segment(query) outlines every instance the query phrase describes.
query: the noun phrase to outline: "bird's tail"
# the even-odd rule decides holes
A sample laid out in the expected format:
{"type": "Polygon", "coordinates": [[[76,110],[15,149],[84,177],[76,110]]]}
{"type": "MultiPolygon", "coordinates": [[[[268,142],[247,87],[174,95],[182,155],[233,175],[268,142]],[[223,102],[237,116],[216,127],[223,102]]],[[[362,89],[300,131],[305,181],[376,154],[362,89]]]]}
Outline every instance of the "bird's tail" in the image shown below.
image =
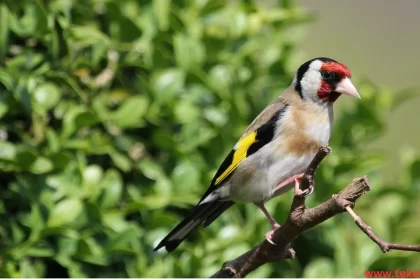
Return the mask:
{"type": "Polygon", "coordinates": [[[220,202],[214,209],[210,215],[208,215],[204,222],[204,227],[207,227],[216,219],[225,211],[229,208],[235,203],[231,201],[226,201],[224,202],[220,202]]]}
{"type": "Polygon", "coordinates": [[[204,221],[213,214],[218,213],[216,217],[212,217],[210,223],[226,209],[228,209],[224,207],[225,202],[219,201],[214,201],[206,203],[200,204],[195,207],[190,215],[178,224],[157,246],[154,250],[155,251],[159,250],[160,248],[165,247],[168,252],[171,252],[176,249],[183,240],[197,227],[204,221]]]}

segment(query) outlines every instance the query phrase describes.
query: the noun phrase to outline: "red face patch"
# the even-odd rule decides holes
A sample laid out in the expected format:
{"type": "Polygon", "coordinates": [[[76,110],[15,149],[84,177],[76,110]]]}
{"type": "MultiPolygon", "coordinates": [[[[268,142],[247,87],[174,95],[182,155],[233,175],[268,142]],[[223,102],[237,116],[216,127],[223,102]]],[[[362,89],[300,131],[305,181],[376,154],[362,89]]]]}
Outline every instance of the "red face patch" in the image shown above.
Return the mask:
{"type": "Polygon", "coordinates": [[[341,94],[333,91],[336,83],[347,77],[351,79],[351,73],[349,69],[345,66],[339,63],[335,62],[329,62],[327,63],[323,63],[321,67],[320,71],[327,71],[334,74],[334,81],[322,80],[320,87],[318,90],[318,95],[321,100],[326,101],[334,102],[341,94]]]}
{"type": "Polygon", "coordinates": [[[320,70],[322,71],[324,70],[328,71],[332,73],[335,73],[338,77],[342,78],[347,77],[351,78],[351,73],[349,69],[345,66],[342,64],[335,62],[329,62],[327,63],[323,63],[320,70]]]}
{"type": "Polygon", "coordinates": [[[339,94],[333,94],[334,92],[331,85],[328,83],[324,81],[321,81],[321,85],[319,89],[318,90],[318,97],[324,101],[326,102],[329,101],[333,102],[341,95],[339,94]]]}
{"type": "Polygon", "coordinates": [[[328,83],[324,81],[321,81],[321,85],[318,90],[318,96],[322,99],[328,95],[332,90],[332,86],[328,83]]]}

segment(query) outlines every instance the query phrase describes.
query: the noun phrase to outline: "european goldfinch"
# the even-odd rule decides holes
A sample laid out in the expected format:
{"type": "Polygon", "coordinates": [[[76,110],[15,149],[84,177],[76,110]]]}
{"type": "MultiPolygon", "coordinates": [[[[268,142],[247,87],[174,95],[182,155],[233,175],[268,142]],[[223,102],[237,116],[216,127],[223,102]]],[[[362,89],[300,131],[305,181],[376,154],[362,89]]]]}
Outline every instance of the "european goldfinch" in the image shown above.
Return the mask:
{"type": "Polygon", "coordinates": [[[303,195],[299,189],[299,183],[305,170],[321,146],[328,144],[333,125],[333,104],[341,94],[345,94],[361,98],[350,79],[352,74],[346,66],[332,59],[321,57],[310,60],[300,66],[290,87],[262,111],[249,126],[218,169],[208,189],[190,215],[178,224],[156,247],[155,251],[163,247],[169,252],[177,248],[190,232],[203,223],[205,228],[236,202],[252,202],[260,208],[268,219],[273,229],[266,233],[266,239],[270,242],[271,234],[279,225],[265,208],[264,203],[271,199],[292,189],[294,183],[296,195],[303,195]]]}

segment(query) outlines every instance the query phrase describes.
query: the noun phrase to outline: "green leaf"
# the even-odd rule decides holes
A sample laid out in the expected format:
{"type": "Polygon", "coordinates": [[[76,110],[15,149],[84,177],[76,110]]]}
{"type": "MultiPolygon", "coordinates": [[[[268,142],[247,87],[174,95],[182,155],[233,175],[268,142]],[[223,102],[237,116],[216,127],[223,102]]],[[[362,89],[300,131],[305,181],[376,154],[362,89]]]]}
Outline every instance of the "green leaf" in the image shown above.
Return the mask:
{"type": "Polygon", "coordinates": [[[158,164],[151,160],[145,159],[138,163],[138,166],[141,171],[142,171],[143,175],[150,179],[157,180],[162,178],[166,176],[165,175],[162,169],[158,164]]]}
{"type": "Polygon", "coordinates": [[[54,154],[50,156],[50,160],[51,160],[53,164],[54,170],[61,170],[65,168],[72,160],[73,158],[66,152],[62,152],[60,153],[54,154]]]}
{"type": "Polygon", "coordinates": [[[58,240],[58,247],[59,255],[62,256],[72,256],[76,252],[78,240],[64,236],[58,240]]]}
{"type": "Polygon", "coordinates": [[[92,112],[88,111],[83,111],[85,112],[81,112],[75,117],[74,122],[77,130],[84,127],[91,126],[95,124],[99,121],[96,115],[92,112]]]}
{"type": "Polygon", "coordinates": [[[177,92],[181,92],[184,87],[186,77],[185,72],[180,69],[174,68],[170,68],[160,72],[154,73],[152,83],[153,88],[155,93],[155,97],[157,102],[166,102],[174,97],[177,92]]]}
{"type": "Polygon", "coordinates": [[[71,223],[78,217],[82,210],[83,206],[82,202],[77,199],[64,199],[55,205],[55,206],[50,214],[49,218],[47,223],[49,227],[57,227],[65,225],[71,223]]]}
{"type": "Polygon", "coordinates": [[[94,112],[89,111],[82,107],[72,107],[66,114],[64,117],[63,129],[61,138],[67,138],[77,131],[81,128],[94,125],[100,121],[94,112]]]}
{"type": "Polygon", "coordinates": [[[29,227],[33,230],[36,231],[40,231],[44,228],[45,224],[45,221],[41,209],[40,205],[34,204],[36,205],[32,205],[32,208],[30,213],[23,221],[24,224],[29,227]]]}
{"type": "Polygon", "coordinates": [[[126,99],[124,102],[118,109],[118,110],[111,115],[111,117],[119,127],[124,128],[140,127],[144,125],[144,120],[143,118],[147,111],[149,104],[147,97],[143,96],[136,96],[126,99]]]}
{"type": "Polygon", "coordinates": [[[75,262],[76,263],[72,263],[72,264],[69,268],[69,277],[72,278],[87,278],[87,277],[89,274],[88,273],[83,271],[83,265],[75,262]]]}
{"type": "Polygon", "coordinates": [[[14,244],[18,244],[24,240],[25,236],[25,235],[23,231],[15,222],[12,222],[8,224],[11,228],[12,234],[12,239],[14,244]]]}
{"type": "Polygon", "coordinates": [[[13,89],[14,83],[15,82],[12,75],[9,73],[0,69],[0,82],[7,90],[11,91],[13,89]]]}
{"type": "Polygon", "coordinates": [[[83,171],[83,183],[89,185],[97,185],[102,179],[103,175],[103,171],[101,167],[97,165],[89,165],[91,166],[87,166],[83,171]]]}
{"type": "Polygon", "coordinates": [[[75,41],[82,46],[87,46],[97,44],[106,45],[110,44],[110,40],[109,37],[96,28],[92,26],[79,26],[73,25],[70,29],[70,33],[75,41]]]}
{"type": "Polygon", "coordinates": [[[131,42],[137,40],[142,34],[140,29],[137,25],[135,20],[132,20],[127,16],[134,13],[135,14],[131,16],[134,18],[138,15],[133,8],[137,6],[132,2],[125,2],[125,5],[121,5],[116,3],[112,1],[108,1],[106,7],[109,11],[108,16],[112,22],[110,31],[109,29],[111,38],[115,39],[119,39],[120,42],[131,42]]]}
{"type": "Polygon", "coordinates": [[[5,4],[0,4],[0,58],[2,61],[4,56],[5,56],[8,51],[9,41],[9,16],[10,12],[7,8],[5,4]]]}
{"type": "Polygon", "coordinates": [[[38,278],[40,277],[36,269],[33,265],[28,259],[25,259],[20,262],[20,266],[21,276],[23,278],[38,278]]]}
{"type": "Polygon", "coordinates": [[[141,198],[141,200],[136,202],[132,202],[127,205],[127,212],[131,213],[134,212],[143,210],[147,210],[160,209],[167,206],[171,201],[170,201],[168,196],[155,195],[153,196],[149,196],[141,198]]]}
{"type": "Polygon", "coordinates": [[[101,184],[103,188],[103,194],[101,200],[101,208],[108,208],[115,207],[119,201],[120,201],[123,189],[123,184],[121,176],[117,170],[110,169],[106,172],[101,184]]]}
{"type": "Polygon", "coordinates": [[[176,60],[177,60],[177,64],[181,65],[184,69],[189,69],[191,64],[191,55],[189,46],[189,42],[190,38],[184,34],[178,34],[174,36],[174,48],[176,60]]]}
{"type": "Polygon", "coordinates": [[[54,167],[52,161],[44,157],[37,157],[35,161],[32,164],[29,170],[34,173],[37,174],[47,173],[47,172],[51,171],[54,167]]]}
{"type": "Polygon", "coordinates": [[[8,107],[7,105],[0,101],[0,119],[7,113],[9,108],[8,107]]]}
{"type": "Polygon", "coordinates": [[[130,159],[126,156],[114,150],[112,150],[109,154],[112,160],[116,166],[117,167],[123,171],[126,172],[130,171],[132,167],[131,168],[131,163],[130,159]]]}
{"type": "Polygon", "coordinates": [[[16,146],[11,143],[3,141],[0,141],[0,159],[14,160],[16,155],[16,146]]]}
{"type": "Polygon", "coordinates": [[[192,121],[196,119],[200,116],[200,111],[198,107],[193,104],[191,104],[191,102],[186,100],[182,100],[175,105],[175,114],[176,120],[180,122],[181,123],[187,123],[192,121]]]}
{"type": "Polygon", "coordinates": [[[140,237],[140,233],[137,227],[128,227],[128,228],[121,232],[117,234],[110,240],[105,248],[106,251],[111,252],[117,250],[129,250],[130,248],[130,243],[139,238],[140,237]]]}
{"type": "Polygon", "coordinates": [[[103,220],[102,220],[104,224],[105,225],[110,228],[116,232],[121,232],[125,230],[127,228],[128,224],[125,220],[122,214],[123,213],[115,212],[108,212],[110,213],[105,213],[105,215],[103,215],[103,220]]]}
{"type": "Polygon", "coordinates": [[[80,239],[78,246],[78,249],[76,257],[84,261],[95,265],[106,266],[108,263],[108,257],[105,253],[102,247],[97,243],[95,239],[91,238],[80,239]]]}
{"type": "Polygon", "coordinates": [[[334,274],[333,269],[333,261],[325,258],[319,258],[309,263],[309,265],[305,268],[304,272],[303,277],[308,278],[326,278],[333,277],[334,274]]]}
{"type": "Polygon", "coordinates": [[[53,257],[55,253],[53,249],[49,248],[42,248],[32,247],[27,250],[26,255],[32,257],[53,257]]]}
{"type": "Polygon", "coordinates": [[[157,1],[153,1],[153,10],[157,19],[159,26],[160,30],[164,31],[168,29],[169,25],[170,14],[171,8],[171,0],[155,0],[157,1]]]}
{"type": "Polygon", "coordinates": [[[178,164],[174,169],[172,175],[172,181],[178,192],[189,193],[194,192],[195,187],[200,184],[200,176],[199,169],[191,162],[187,161],[183,161],[178,164]]]}
{"type": "Polygon", "coordinates": [[[59,88],[54,84],[49,82],[40,85],[35,89],[34,96],[35,101],[39,104],[42,109],[47,110],[48,110],[55,106],[58,102],[60,100],[61,94],[59,88]]]}
{"type": "Polygon", "coordinates": [[[10,21],[10,26],[13,31],[21,36],[29,36],[40,37],[44,35],[48,30],[48,18],[46,12],[44,8],[39,1],[32,1],[23,6],[24,12],[23,16],[19,18],[17,16],[13,17],[10,21]]]}
{"type": "Polygon", "coordinates": [[[223,127],[228,121],[228,117],[227,113],[223,110],[215,108],[208,108],[204,110],[203,114],[205,118],[211,122],[219,127],[223,127]]]}

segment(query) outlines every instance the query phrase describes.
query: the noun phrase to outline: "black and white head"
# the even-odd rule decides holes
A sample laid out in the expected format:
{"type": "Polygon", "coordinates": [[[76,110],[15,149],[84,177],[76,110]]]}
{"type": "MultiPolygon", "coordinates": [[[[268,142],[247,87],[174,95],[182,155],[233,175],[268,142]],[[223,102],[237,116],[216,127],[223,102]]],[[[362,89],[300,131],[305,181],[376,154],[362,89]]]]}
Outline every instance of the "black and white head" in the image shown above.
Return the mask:
{"type": "Polygon", "coordinates": [[[351,72],[346,66],[330,58],[318,57],[320,58],[315,58],[304,63],[298,70],[293,83],[295,89],[303,99],[316,103],[327,104],[332,104],[341,94],[345,94],[359,98],[360,96],[350,79],[351,79],[351,72]]]}

